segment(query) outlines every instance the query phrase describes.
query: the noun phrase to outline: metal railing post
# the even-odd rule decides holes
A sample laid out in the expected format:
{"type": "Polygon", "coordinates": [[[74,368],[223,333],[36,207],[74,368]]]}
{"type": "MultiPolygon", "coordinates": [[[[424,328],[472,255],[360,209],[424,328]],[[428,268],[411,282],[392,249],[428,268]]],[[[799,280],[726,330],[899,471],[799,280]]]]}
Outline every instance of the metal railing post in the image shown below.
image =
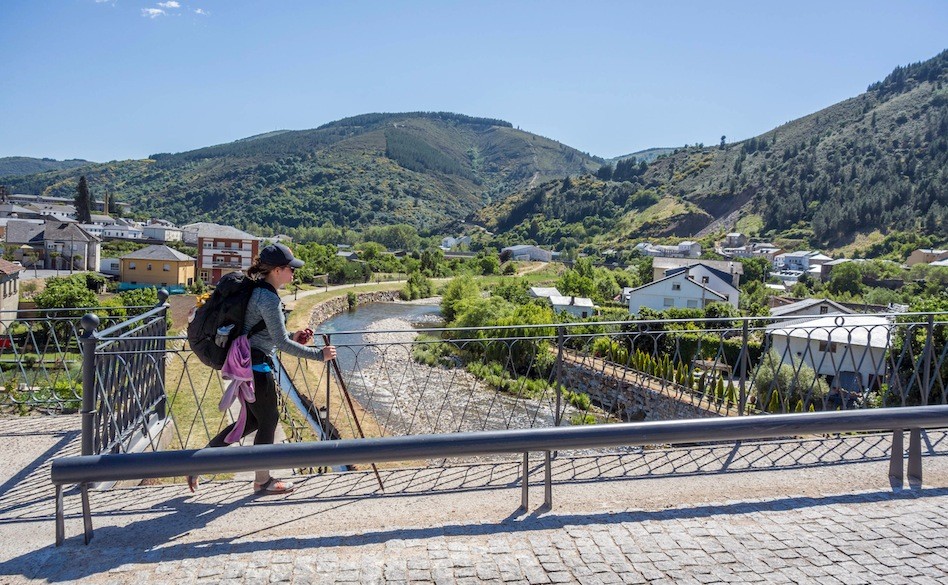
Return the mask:
{"type": "MultiPolygon", "coordinates": [[[[325,407],[325,420],[328,424],[330,420],[330,410],[331,388],[331,383],[330,364],[325,361],[326,396],[325,407]]],[[[324,334],[324,343],[327,345],[331,344],[331,335],[327,333],[328,334],[324,334]]]]}
{"type": "Polygon", "coordinates": [[[891,451],[890,455],[889,478],[893,483],[897,482],[899,487],[902,486],[904,479],[903,471],[904,467],[904,432],[901,428],[893,431],[891,451]]]}
{"type": "Polygon", "coordinates": [[[92,313],[88,313],[82,317],[80,322],[83,332],[80,338],[80,343],[82,350],[82,390],[81,423],[81,455],[94,455],[94,419],[96,410],[95,403],[95,365],[96,359],[95,350],[97,342],[96,330],[100,322],[99,317],[92,313]]]}
{"type": "Polygon", "coordinates": [[[555,403],[554,426],[560,426],[562,419],[562,372],[564,345],[564,332],[562,326],[557,326],[557,355],[555,367],[556,384],[555,395],[555,403]]]}
{"type": "Polygon", "coordinates": [[[908,465],[907,473],[909,482],[912,487],[921,487],[922,483],[921,436],[921,428],[917,427],[909,429],[909,442],[908,465]]]}
{"type": "Polygon", "coordinates": [[[934,314],[929,314],[927,318],[925,352],[923,366],[922,393],[923,405],[928,405],[931,392],[931,370],[932,358],[934,350],[934,314]]]}
{"type": "Polygon", "coordinates": [[[163,419],[167,417],[166,365],[167,347],[167,314],[169,307],[167,301],[170,296],[168,289],[163,288],[158,290],[158,307],[162,307],[161,318],[161,325],[160,329],[162,338],[158,342],[157,350],[161,357],[158,361],[157,375],[159,379],[159,386],[164,392],[164,396],[161,402],[156,408],[159,419],[163,419]]]}
{"type": "Polygon", "coordinates": [[[741,416],[745,414],[747,399],[746,383],[747,379],[747,367],[749,360],[748,344],[749,342],[749,328],[748,319],[744,317],[742,329],[742,346],[739,361],[739,396],[738,415],[741,416]]]}

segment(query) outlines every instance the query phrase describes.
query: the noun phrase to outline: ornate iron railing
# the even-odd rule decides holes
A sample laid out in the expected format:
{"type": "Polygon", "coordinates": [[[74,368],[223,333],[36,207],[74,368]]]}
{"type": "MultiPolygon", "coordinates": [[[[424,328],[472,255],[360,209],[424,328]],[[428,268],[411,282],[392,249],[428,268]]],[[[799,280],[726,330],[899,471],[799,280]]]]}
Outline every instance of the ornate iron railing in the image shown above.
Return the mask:
{"type": "Polygon", "coordinates": [[[33,410],[55,413],[78,411],[81,399],[81,346],[79,342],[79,318],[86,313],[93,313],[99,318],[101,327],[109,327],[127,319],[127,314],[146,311],[152,307],[91,307],[63,309],[35,309],[11,311],[0,311],[0,412],[24,413],[33,410]]]}

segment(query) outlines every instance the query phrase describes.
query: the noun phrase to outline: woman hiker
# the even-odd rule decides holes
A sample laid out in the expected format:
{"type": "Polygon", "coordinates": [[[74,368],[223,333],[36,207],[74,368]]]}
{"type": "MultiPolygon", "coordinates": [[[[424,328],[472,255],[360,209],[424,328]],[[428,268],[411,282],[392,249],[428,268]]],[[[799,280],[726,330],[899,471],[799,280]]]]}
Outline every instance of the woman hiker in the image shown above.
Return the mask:
{"type": "MultiPolygon", "coordinates": [[[[244,331],[247,335],[256,323],[264,322],[265,328],[249,336],[250,355],[252,366],[254,401],[243,403],[249,412],[241,437],[228,437],[238,423],[233,423],[224,429],[208,443],[207,447],[225,447],[256,430],[254,444],[272,444],[279,421],[276,383],[272,356],[276,350],[298,357],[328,362],[336,357],[335,346],[325,346],[319,349],[304,345],[312,333],[304,330],[295,332],[291,338],[285,327],[285,315],[282,302],[277,291],[292,281],[295,270],[305,264],[295,257],[290,249],[281,243],[265,246],[247,272],[248,277],[258,280],[258,285],[251,295],[246,312],[244,331]]],[[[258,470],[253,485],[255,493],[266,494],[288,493],[295,488],[291,482],[274,478],[268,470],[258,470]]],[[[194,492],[198,485],[198,476],[187,476],[189,489],[194,492]]]]}

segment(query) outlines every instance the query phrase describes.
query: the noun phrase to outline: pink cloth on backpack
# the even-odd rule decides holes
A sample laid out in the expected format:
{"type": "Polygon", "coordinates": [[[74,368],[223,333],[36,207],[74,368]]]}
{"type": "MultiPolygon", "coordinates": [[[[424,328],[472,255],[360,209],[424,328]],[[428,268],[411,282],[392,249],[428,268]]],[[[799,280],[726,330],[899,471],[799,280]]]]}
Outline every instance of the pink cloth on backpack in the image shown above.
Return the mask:
{"type": "Polygon", "coordinates": [[[241,335],[234,340],[229,348],[226,360],[221,370],[222,378],[232,381],[224,393],[219,405],[219,410],[223,412],[229,408],[235,400],[239,400],[241,405],[238,417],[233,429],[225,438],[226,443],[233,443],[238,441],[242,438],[247,419],[247,404],[255,401],[250,343],[246,335],[241,335]]]}

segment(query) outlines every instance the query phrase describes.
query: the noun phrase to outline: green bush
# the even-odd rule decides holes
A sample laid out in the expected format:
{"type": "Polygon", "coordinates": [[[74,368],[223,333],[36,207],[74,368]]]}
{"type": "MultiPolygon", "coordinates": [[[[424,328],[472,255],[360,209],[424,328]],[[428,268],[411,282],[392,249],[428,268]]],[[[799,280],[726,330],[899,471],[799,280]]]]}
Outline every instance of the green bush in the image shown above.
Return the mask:
{"type": "Polygon", "coordinates": [[[433,286],[430,280],[420,272],[416,271],[411,273],[408,278],[405,288],[400,292],[400,296],[406,300],[414,300],[422,298],[427,298],[433,295],[433,286]]]}

